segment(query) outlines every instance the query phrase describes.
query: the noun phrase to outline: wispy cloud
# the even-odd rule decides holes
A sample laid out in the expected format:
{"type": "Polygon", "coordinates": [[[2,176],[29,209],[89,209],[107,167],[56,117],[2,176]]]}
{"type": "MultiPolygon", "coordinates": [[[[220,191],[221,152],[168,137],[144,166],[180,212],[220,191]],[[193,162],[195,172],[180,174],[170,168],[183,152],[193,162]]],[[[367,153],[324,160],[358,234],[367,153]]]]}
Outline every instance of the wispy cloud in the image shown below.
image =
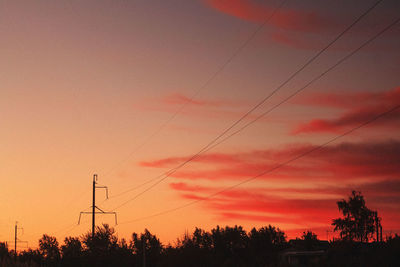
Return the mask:
{"type": "MultiPolygon", "coordinates": [[[[338,23],[329,17],[320,15],[313,11],[299,10],[287,8],[281,8],[270,21],[269,24],[278,28],[292,31],[311,32],[320,32],[332,28],[337,28],[338,23]]],[[[264,22],[267,17],[273,12],[274,8],[260,1],[248,0],[205,0],[205,3],[211,7],[223,13],[245,20],[260,23],[264,22]]]]}
{"type": "MultiPolygon", "coordinates": [[[[192,98],[180,92],[173,92],[160,97],[143,100],[135,105],[135,107],[143,111],[159,112],[175,114],[177,111],[181,115],[193,118],[221,119],[222,118],[236,118],[242,114],[247,109],[250,104],[244,100],[234,100],[227,98],[224,99],[218,98],[211,99],[207,98],[192,98]]],[[[255,117],[251,115],[250,119],[255,117]]]]}
{"type": "Polygon", "coordinates": [[[400,180],[383,180],[376,182],[367,182],[356,184],[351,183],[334,185],[326,185],[315,187],[278,187],[274,188],[264,187],[257,187],[237,188],[230,191],[226,191],[210,199],[206,196],[220,190],[220,187],[213,186],[205,187],[207,186],[190,185],[182,183],[172,183],[171,188],[175,189],[183,199],[192,200],[206,200],[203,204],[204,207],[215,215],[218,220],[231,221],[237,222],[238,220],[276,224],[284,224],[298,227],[317,228],[323,226],[324,230],[328,229],[332,219],[339,216],[336,203],[339,199],[344,198],[349,194],[352,189],[361,190],[366,197],[369,207],[373,209],[379,209],[380,214],[384,219],[385,225],[392,227],[396,226],[396,222],[400,209],[397,204],[400,199],[400,180]],[[304,195],[296,194],[300,192],[304,195]]]}
{"type": "MultiPolygon", "coordinates": [[[[283,225],[288,229],[300,229],[305,226],[309,229],[321,227],[328,229],[332,219],[340,216],[335,202],[346,197],[353,189],[361,191],[366,197],[368,206],[373,209],[378,209],[388,227],[397,227],[396,222],[400,209],[397,204],[400,200],[400,164],[400,140],[387,140],[382,141],[346,142],[326,147],[309,155],[301,160],[267,175],[261,177],[256,181],[225,191],[226,186],[256,175],[265,170],[277,166],[277,162],[281,162],[314,148],[311,144],[296,144],[283,146],[279,148],[236,153],[216,153],[204,155],[194,160],[194,167],[179,171],[172,175],[174,180],[169,185],[182,199],[191,200],[205,200],[202,205],[220,221],[247,221],[268,223],[283,225]]],[[[171,167],[188,157],[172,157],[148,162],[142,165],[152,167],[171,167]]]]}
{"type": "MultiPolygon", "coordinates": [[[[298,8],[293,5],[283,5],[268,22],[267,25],[271,29],[269,35],[269,40],[282,45],[297,49],[304,49],[309,50],[320,49],[324,44],[321,43],[321,35],[336,33],[342,31],[346,26],[346,19],[344,14],[340,17],[329,16],[330,12],[323,13],[317,8],[298,8]]],[[[204,0],[204,3],[211,8],[220,12],[239,19],[260,24],[264,22],[274,11],[275,7],[271,5],[268,1],[246,0],[204,0]]],[[[354,34],[358,36],[365,34],[369,34],[372,25],[366,23],[362,23],[354,34]]],[[[378,17],[375,21],[386,21],[387,16],[392,13],[388,7],[385,15],[374,14],[378,17]]],[[[351,49],[348,45],[338,45],[332,49],[346,50],[351,49]]],[[[391,45],[388,43],[384,45],[386,49],[396,49],[396,45],[391,45]]]]}
{"type": "Polygon", "coordinates": [[[205,100],[201,100],[193,99],[184,95],[180,93],[173,93],[163,97],[163,103],[167,104],[176,105],[181,105],[185,104],[199,106],[205,106],[216,107],[226,105],[230,103],[227,101],[219,101],[205,100]]]}
{"type": "MultiPolygon", "coordinates": [[[[275,15],[269,20],[267,25],[272,27],[273,31],[271,35],[271,40],[277,43],[299,49],[315,49],[319,47],[315,39],[310,36],[305,37],[301,35],[294,35],[288,33],[296,33],[319,34],[325,32],[331,32],[340,28],[341,22],[326,15],[318,14],[317,12],[309,10],[281,7],[275,15]]],[[[259,1],[249,0],[234,0],[230,1],[222,0],[205,0],[205,3],[210,7],[222,13],[244,20],[257,23],[263,23],[274,11],[275,7],[271,6],[267,3],[259,1]]]]}
{"type": "MultiPolygon", "coordinates": [[[[338,94],[318,95],[303,99],[304,103],[310,105],[320,105],[338,107],[346,109],[346,111],[334,119],[324,119],[320,118],[311,120],[305,123],[298,124],[292,131],[292,134],[309,133],[334,132],[339,132],[347,127],[351,127],[357,125],[377,116],[384,111],[400,104],[400,86],[389,91],[384,92],[372,93],[344,94],[340,95],[338,94]]],[[[373,125],[392,128],[400,126],[400,110],[387,115],[373,125]]]]}
{"type": "MultiPolygon", "coordinates": [[[[309,155],[305,158],[289,166],[285,166],[276,171],[259,178],[263,180],[279,179],[294,180],[300,180],[306,178],[312,180],[324,180],[333,178],[341,180],[371,177],[378,175],[382,178],[388,178],[396,176],[400,171],[400,141],[396,140],[389,140],[385,141],[352,143],[343,143],[330,146],[309,155]]],[[[276,167],[278,164],[304,152],[316,147],[313,145],[300,145],[290,145],[277,149],[271,149],[252,151],[244,153],[221,153],[207,154],[194,159],[192,163],[196,168],[186,168],[178,171],[171,176],[186,180],[210,180],[214,181],[223,180],[239,180],[245,178],[252,177],[266,170],[276,167]]],[[[139,163],[143,166],[150,167],[174,167],[189,157],[171,157],[151,161],[139,163]]]]}

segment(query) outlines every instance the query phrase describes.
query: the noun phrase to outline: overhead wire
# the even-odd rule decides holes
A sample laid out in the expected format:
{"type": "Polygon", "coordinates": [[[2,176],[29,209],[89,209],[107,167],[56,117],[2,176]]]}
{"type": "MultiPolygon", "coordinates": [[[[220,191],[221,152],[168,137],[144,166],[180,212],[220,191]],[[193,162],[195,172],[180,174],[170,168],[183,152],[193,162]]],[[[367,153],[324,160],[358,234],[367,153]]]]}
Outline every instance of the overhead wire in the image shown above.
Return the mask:
{"type": "Polygon", "coordinates": [[[348,135],[361,128],[366,126],[375,121],[399,109],[400,105],[397,105],[388,110],[385,111],[370,119],[331,139],[302,153],[283,162],[278,164],[277,166],[273,167],[262,172],[257,175],[225,188],[221,190],[201,198],[192,201],[183,205],[147,216],[128,221],[122,222],[119,224],[125,224],[139,221],[149,219],[170,213],[191,206],[200,202],[208,200],[219,194],[229,191],[244,184],[252,181],[260,177],[272,172],[306,156],[318,150],[322,149],[332,143],[343,137],[348,135]]]}
{"type": "MultiPolygon", "coordinates": [[[[194,98],[204,89],[232,62],[234,58],[238,56],[244,49],[257,35],[265,26],[276,14],[284,5],[288,0],[282,0],[272,11],[268,16],[256,29],[234,52],[212,75],[188,100],[188,101],[182,104],[174,114],[142,143],[137,147],[124,159],[117,164],[103,176],[107,175],[113,171],[116,167],[121,165],[122,163],[131,158],[134,153],[143,146],[156,135],[182,111],[189,103],[193,102],[194,98]]],[[[140,188],[148,184],[161,178],[165,175],[174,170],[173,168],[167,172],[161,174],[145,182],[140,184],[121,192],[114,195],[111,195],[109,199],[113,199],[140,188]]]]}
{"type": "MultiPolygon", "coordinates": [[[[158,176],[150,180],[151,181],[157,180],[156,182],[139,193],[132,198],[124,202],[120,205],[113,209],[114,210],[118,209],[123,206],[136,199],[140,196],[146,193],[166,179],[178,170],[184,166],[198,157],[205,152],[209,150],[210,147],[215,147],[214,144],[236,126],[246,118],[254,111],[262,105],[280,90],[308,66],[314,61],[352,28],[369,13],[384,0],[378,0],[359,16],[330,42],[325,46],[317,53],[308,60],[296,71],[292,74],[282,83],[269,94],[266,96],[248,111],[216,137],[213,139],[205,146],[186,160],[181,163],[177,166],[158,176]]],[[[269,112],[276,108],[280,106],[280,104],[273,107],[269,112]]],[[[129,193],[129,190],[124,191],[129,193]]],[[[288,99],[283,102],[284,104],[288,99]]],[[[226,138],[222,140],[229,139],[226,138]]],[[[299,91],[303,90],[304,88],[300,90],[299,91]]],[[[217,143],[220,144],[221,142],[217,143]]]]}
{"type": "Polygon", "coordinates": [[[344,62],[380,36],[400,21],[400,17],[377,33],[351,52],[342,58],[333,65],[323,72],[314,78],[302,87],[300,88],[277,104],[244,125],[240,128],[234,132],[222,139],[217,143],[210,147],[204,152],[206,152],[212,149],[243,130],[252,124],[264,117],[278,107],[288,101],[302,91],[320,79],[328,73],[344,62]]]}
{"type": "MultiPolygon", "coordinates": [[[[268,22],[276,13],[288,0],[280,0],[279,4],[276,6],[262,24],[259,25],[242,44],[238,47],[218,69],[213,73],[209,79],[205,81],[188,100],[188,102],[183,103],[174,113],[174,114],[150,135],[140,144],[131,151],[130,154],[118,163],[104,174],[102,175],[103,177],[108,175],[127,160],[132,157],[132,155],[140,149],[149,141],[166,127],[190,102],[216,78],[244,49],[257,35],[264,27],[268,22]]],[[[130,189],[129,191],[132,191],[145,185],[152,182],[154,180],[151,180],[130,189]]],[[[76,14],[80,15],[76,9],[71,1],[69,1],[70,6],[76,14]]],[[[90,191],[85,190],[77,196],[81,197],[90,191]]],[[[77,200],[77,198],[71,198],[70,205],[77,200]]],[[[109,197],[112,198],[117,197],[120,195],[124,194],[125,192],[109,197]]],[[[159,176],[154,179],[160,178],[159,176]]]]}
{"type": "Polygon", "coordinates": [[[151,140],[155,136],[160,132],[173,120],[182,112],[187,105],[193,102],[195,97],[203,90],[207,87],[214,81],[216,77],[220,75],[231,62],[243,51],[245,47],[249,45],[250,43],[264,27],[275,15],[283,6],[288,0],[281,0],[278,5],[274,8],[268,16],[250,35],[228,58],[194,93],[189,99],[185,102],[163,123],[151,134],[141,143],[137,146],[123,159],[116,164],[112,168],[102,175],[104,177],[108,175],[118,167],[125,162],[131,158],[134,154],[151,140]]]}

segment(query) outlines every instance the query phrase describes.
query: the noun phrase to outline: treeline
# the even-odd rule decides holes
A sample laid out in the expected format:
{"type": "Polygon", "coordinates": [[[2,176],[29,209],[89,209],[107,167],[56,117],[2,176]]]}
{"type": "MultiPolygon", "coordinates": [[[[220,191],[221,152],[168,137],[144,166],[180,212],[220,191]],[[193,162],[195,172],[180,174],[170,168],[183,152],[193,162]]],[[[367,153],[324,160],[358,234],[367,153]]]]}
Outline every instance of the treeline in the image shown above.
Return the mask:
{"type": "MultiPolygon", "coordinates": [[[[99,266],[139,266],[154,267],[158,266],[187,267],[241,266],[245,267],[260,266],[292,266],[284,257],[286,251],[312,251],[321,249],[321,244],[316,235],[310,232],[304,233],[302,237],[288,242],[284,232],[272,226],[263,227],[246,232],[241,226],[227,227],[223,228],[218,226],[209,232],[196,228],[192,234],[186,234],[174,244],[163,245],[158,238],[147,230],[140,234],[133,233],[129,241],[117,237],[114,229],[105,224],[97,228],[93,238],[90,232],[80,237],[66,237],[61,246],[55,237],[44,235],[39,241],[39,249],[23,251],[15,255],[14,251],[10,251],[5,243],[0,243],[1,266],[75,266],[99,266]]],[[[316,261],[311,261],[304,265],[298,262],[296,266],[400,266],[400,236],[388,237],[385,242],[375,243],[364,243],[345,240],[328,243],[323,255],[316,261]]]]}

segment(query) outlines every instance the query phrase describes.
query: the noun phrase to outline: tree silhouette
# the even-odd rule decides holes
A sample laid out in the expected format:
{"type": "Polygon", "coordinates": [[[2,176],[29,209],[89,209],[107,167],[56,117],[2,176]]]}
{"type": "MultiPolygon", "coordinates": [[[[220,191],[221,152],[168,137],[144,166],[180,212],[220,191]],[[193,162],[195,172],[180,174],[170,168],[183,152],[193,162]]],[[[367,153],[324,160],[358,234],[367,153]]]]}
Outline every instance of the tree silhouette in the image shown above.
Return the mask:
{"type": "Polygon", "coordinates": [[[251,254],[252,261],[255,262],[256,266],[269,266],[272,262],[276,262],[278,258],[278,254],[280,250],[284,248],[286,244],[286,240],[285,233],[278,229],[270,225],[266,227],[262,227],[258,229],[254,228],[249,232],[249,251],[251,254]]]}
{"type": "MultiPolygon", "coordinates": [[[[314,233],[310,231],[304,232],[301,237],[286,243],[285,233],[278,228],[270,225],[246,232],[241,226],[225,227],[218,226],[208,231],[196,228],[192,234],[187,233],[173,245],[163,246],[157,237],[146,230],[140,234],[132,233],[132,240],[118,239],[113,228],[103,224],[97,228],[93,239],[91,232],[79,237],[66,237],[60,251],[57,240],[53,237],[45,235],[39,240],[39,250],[28,250],[18,253],[16,262],[11,256],[13,252],[8,250],[6,243],[0,243],[0,266],[15,267],[71,267],[87,266],[94,267],[137,267],[141,266],[152,267],[225,267],[298,266],[322,266],[326,267],[347,266],[361,266],[365,267],[382,266],[400,266],[400,237],[396,235],[387,237],[385,242],[376,242],[365,244],[357,242],[348,242],[344,239],[322,244],[314,233]],[[300,265],[296,265],[285,256],[290,255],[294,256],[294,260],[300,260],[300,265]],[[313,250],[321,256],[303,254],[297,252],[309,252],[313,250]],[[301,265],[304,261],[308,265],[301,265]]],[[[354,193],[349,199],[361,199],[361,195],[354,193]]],[[[351,201],[345,201],[348,205],[347,210],[351,210],[351,201]]]]}
{"type": "Polygon", "coordinates": [[[18,256],[19,263],[20,262],[26,264],[23,266],[28,266],[32,267],[37,266],[41,266],[45,265],[45,260],[44,262],[43,257],[39,251],[40,250],[35,250],[29,249],[25,251],[22,251],[18,256]]]}
{"type": "Polygon", "coordinates": [[[82,256],[83,250],[82,244],[79,238],[71,237],[66,237],[64,241],[64,245],[61,246],[61,249],[63,266],[80,266],[80,261],[82,256]]]}
{"type": "Polygon", "coordinates": [[[59,245],[57,240],[55,237],[44,234],[42,238],[39,241],[39,251],[43,258],[45,262],[45,265],[50,266],[56,266],[57,262],[60,260],[60,256],[59,245]]]}
{"type": "Polygon", "coordinates": [[[10,254],[7,243],[0,242],[0,262],[1,266],[6,266],[7,262],[11,259],[10,254]]]}
{"type": "Polygon", "coordinates": [[[217,227],[211,230],[211,237],[214,255],[216,262],[219,266],[245,266],[241,263],[246,261],[246,249],[248,246],[248,237],[246,231],[240,226],[235,225],[234,227],[227,226],[224,228],[217,227]]]}
{"type": "Polygon", "coordinates": [[[352,194],[347,201],[343,199],[337,202],[338,208],[343,214],[345,218],[338,218],[333,220],[332,225],[335,226],[334,231],[340,231],[340,235],[342,239],[353,241],[367,242],[375,230],[374,223],[374,212],[366,207],[364,198],[360,192],[352,191],[352,194]]]}
{"type": "Polygon", "coordinates": [[[314,249],[319,246],[319,241],[316,234],[311,231],[305,231],[307,232],[303,232],[303,234],[301,237],[302,240],[304,240],[304,248],[308,250],[314,249]]]}
{"type": "Polygon", "coordinates": [[[85,235],[81,237],[83,243],[85,248],[85,252],[87,261],[89,261],[83,265],[96,266],[112,266],[113,258],[114,255],[118,249],[118,239],[115,234],[115,230],[107,224],[103,224],[102,226],[97,226],[93,237],[91,232],[86,233],[85,235]]]}
{"type": "Polygon", "coordinates": [[[150,267],[154,266],[158,266],[158,261],[159,263],[161,253],[163,248],[161,243],[157,237],[153,235],[145,228],[145,232],[140,235],[133,233],[132,235],[131,248],[136,255],[136,261],[139,267],[145,262],[145,265],[150,267]]]}
{"type": "Polygon", "coordinates": [[[212,245],[211,234],[201,229],[196,227],[192,235],[185,233],[183,239],[177,239],[177,245],[175,251],[179,255],[173,255],[174,249],[171,247],[166,247],[165,254],[169,260],[173,257],[175,261],[171,262],[170,261],[170,265],[177,266],[181,266],[185,264],[195,267],[200,266],[209,266],[212,259],[212,245]]]}

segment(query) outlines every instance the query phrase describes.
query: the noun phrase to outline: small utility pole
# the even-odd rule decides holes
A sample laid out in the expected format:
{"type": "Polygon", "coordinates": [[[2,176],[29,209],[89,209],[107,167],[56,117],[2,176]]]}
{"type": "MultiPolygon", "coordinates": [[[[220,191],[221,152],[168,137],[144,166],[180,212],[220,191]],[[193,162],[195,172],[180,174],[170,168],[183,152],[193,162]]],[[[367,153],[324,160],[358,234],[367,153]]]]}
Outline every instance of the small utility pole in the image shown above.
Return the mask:
{"type": "Polygon", "coordinates": [[[381,219],[382,218],[378,217],[378,214],[376,210],[374,213],[375,217],[375,226],[376,236],[376,240],[377,242],[381,242],[383,241],[382,236],[382,230],[381,219]]]}
{"type": "Polygon", "coordinates": [[[6,242],[6,243],[10,242],[11,244],[13,241],[14,245],[14,256],[15,262],[17,259],[17,250],[18,242],[21,243],[26,243],[28,247],[28,243],[27,241],[23,241],[18,239],[18,230],[22,230],[23,233],[24,231],[25,230],[21,227],[18,227],[18,223],[16,220],[14,230],[14,239],[15,240],[6,242]]]}
{"type": "Polygon", "coordinates": [[[94,240],[95,232],[95,200],[96,184],[97,178],[97,174],[94,174],[93,177],[93,187],[92,192],[93,190],[92,197],[92,240],[94,240]]]}
{"type": "Polygon", "coordinates": [[[103,186],[97,185],[97,182],[98,178],[97,174],[93,174],[92,193],[92,207],[91,205],[92,210],[91,212],[87,212],[81,211],[79,217],[78,224],[80,224],[81,216],[83,214],[92,214],[92,239],[94,239],[95,235],[95,214],[114,214],[115,218],[115,224],[117,224],[117,216],[116,212],[106,212],[96,206],[96,202],[95,204],[96,199],[95,197],[96,189],[102,188],[106,190],[106,199],[108,199],[108,188],[107,186],[103,186]]]}
{"type": "Polygon", "coordinates": [[[14,244],[14,248],[15,256],[14,254],[15,260],[16,262],[17,258],[17,232],[18,228],[17,225],[17,221],[15,224],[15,231],[14,244]]]}
{"type": "Polygon", "coordinates": [[[143,253],[143,267],[146,267],[146,250],[145,252],[146,248],[146,240],[143,240],[142,238],[143,253]]]}

